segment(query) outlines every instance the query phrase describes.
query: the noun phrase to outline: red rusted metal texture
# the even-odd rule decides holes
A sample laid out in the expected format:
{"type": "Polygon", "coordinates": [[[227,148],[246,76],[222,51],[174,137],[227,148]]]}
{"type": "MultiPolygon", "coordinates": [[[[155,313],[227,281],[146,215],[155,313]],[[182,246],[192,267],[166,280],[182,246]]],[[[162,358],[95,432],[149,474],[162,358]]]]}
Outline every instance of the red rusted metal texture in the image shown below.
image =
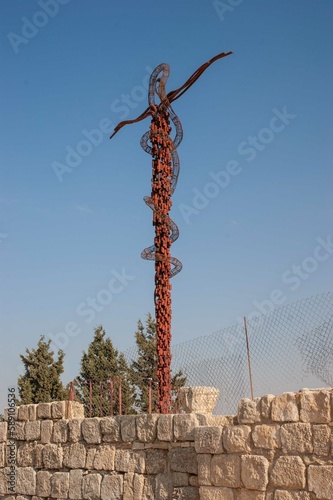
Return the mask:
{"type": "Polygon", "coordinates": [[[212,63],[232,53],[232,52],[219,54],[196,70],[190,78],[179,89],[165,94],[166,82],[169,76],[170,70],[168,64],[161,64],[157,66],[150,77],[148,98],[149,106],[137,119],[124,121],[118,124],[110,138],[114,136],[124,125],[140,121],[151,115],[151,123],[150,130],[144,134],[141,140],[141,147],[152,156],[152,191],[150,197],[146,196],[143,201],[153,210],[153,224],[155,228],[154,245],[146,248],[141,254],[142,258],[155,261],[155,291],[154,295],[155,309],[158,364],[158,411],[165,414],[171,412],[171,317],[171,289],[170,278],[176,275],[182,268],[181,262],[171,255],[170,249],[172,244],[179,236],[178,226],[170,218],[169,214],[172,206],[171,197],[176,187],[180,168],[178,154],[176,150],[182,140],[183,134],[181,123],[170,104],[185,93],[190,87],[212,63]],[[169,135],[172,129],[170,121],[174,125],[175,133],[174,139],[169,135]],[[157,95],[160,102],[154,103],[157,95]]]}

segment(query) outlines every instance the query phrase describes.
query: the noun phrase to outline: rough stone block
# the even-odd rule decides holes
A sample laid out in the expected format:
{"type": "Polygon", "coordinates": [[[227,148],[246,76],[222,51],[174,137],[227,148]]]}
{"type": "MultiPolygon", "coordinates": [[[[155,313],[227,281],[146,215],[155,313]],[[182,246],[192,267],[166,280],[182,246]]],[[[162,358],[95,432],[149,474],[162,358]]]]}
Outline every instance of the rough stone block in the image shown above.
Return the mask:
{"type": "Polygon", "coordinates": [[[21,467],[16,469],[16,493],[26,495],[36,495],[36,473],[33,468],[29,467],[21,467]]]}
{"type": "Polygon", "coordinates": [[[104,475],[101,486],[101,500],[122,500],[123,496],[123,476],[118,474],[116,475],[104,475]]]}
{"type": "Polygon", "coordinates": [[[179,390],[179,403],[181,410],[187,413],[201,413],[206,414],[212,413],[216,405],[217,400],[219,395],[219,389],[212,387],[199,387],[181,387],[179,390]]]}
{"type": "MultiPolygon", "coordinates": [[[[184,486],[188,486],[189,484],[189,474],[187,473],[177,472],[173,472],[172,474],[172,478],[174,487],[184,486]]],[[[195,476],[190,476],[193,477],[195,476]]]]}
{"type": "Polygon", "coordinates": [[[174,436],[176,440],[181,441],[194,441],[194,430],[199,424],[198,420],[195,414],[176,414],[173,419],[174,425],[174,436]]]}
{"type": "Polygon", "coordinates": [[[311,425],[306,423],[291,423],[282,425],[280,433],[281,435],[282,449],[284,453],[292,454],[305,453],[313,453],[312,434],[311,425]]]}
{"type": "Polygon", "coordinates": [[[192,486],[185,486],[181,487],[174,487],[173,492],[173,498],[175,499],[190,500],[199,500],[199,492],[197,488],[192,486]]]}
{"type": "Polygon", "coordinates": [[[5,465],[5,443],[0,443],[0,468],[4,467],[5,465]]]}
{"type": "Polygon", "coordinates": [[[313,452],[318,456],[329,456],[330,446],[331,430],[329,426],[322,424],[312,426],[313,440],[313,452]]]}
{"type": "Polygon", "coordinates": [[[121,421],[121,436],[123,441],[126,442],[130,442],[135,441],[137,437],[136,432],[136,416],[134,415],[128,415],[126,416],[122,416],[121,421]]]}
{"type": "Polygon", "coordinates": [[[96,473],[90,473],[92,474],[84,475],[82,483],[83,499],[92,500],[100,500],[100,496],[101,482],[102,478],[100,474],[96,473]]]}
{"type": "Polygon", "coordinates": [[[140,415],[136,417],[136,421],[137,435],[139,441],[147,443],[152,442],[156,439],[157,430],[157,426],[158,414],[148,414],[146,415],[140,415]]]}
{"type": "Polygon", "coordinates": [[[52,415],[51,410],[51,403],[39,403],[37,406],[37,418],[40,419],[51,419],[52,415]]]}
{"type": "Polygon", "coordinates": [[[253,400],[248,398],[244,398],[240,400],[238,407],[238,420],[239,424],[244,424],[257,423],[261,421],[261,402],[260,398],[254,398],[253,400]]]}
{"type": "Polygon", "coordinates": [[[56,445],[57,444],[46,444],[43,449],[42,455],[44,466],[47,469],[62,469],[63,451],[61,447],[56,445]]]}
{"type": "Polygon", "coordinates": [[[36,494],[41,497],[50,497],[51,495],[51,484],[50,480],[52,474],[47,471],[38,471],[36,477],[36,494]]]}
{"type": "Polygon", "coordinates": [[[268,476],[269,462],[265,457],[256,455],[246,455],[241,457],[241,476],[242,482],[245,487],[250,490],[254,490],[265,491],[268,483],[268,476]]]}
{"type": "Polygon", "coordinates": [[[185,448],[174,448],[169,451],[169,460],[171,470],[177,472],[186,472],[194,474],[197,474],[198,469],[196,452],[194,447],[189,447],[185,448]]]}
{"type": "Polygon", "coordinates": [[[295,393],[284,393],[277,396],[272,400],[271,407],[271,420],[279,422],[299,422],[299,414],[296,397],[295,393]]]}
{"type": "Polygon", "coordinates": [[[195,448],[197,453],[210,453],[214,454],[223,453],[222,440],[222,427],[210,426],[202,426],[194,429],[195,444],[195,448]]]}
{"type": "Polygon", "coordinates": [[[239,456],[225,455],[216,455],[212,457],[211,466],[211,481],[213,485],[218,486],[222,486],[234,488],[237,488],[241,486],[241,462],[239,456]]]}
{"type": "Polygon", "coordinates": [[[211,484],[211,462],[212,456],[209,454],[200,454],[197,456],[198,470],[198,482],[200,486],[212,485],[211,484]]]}
{"type": "Polygon", "coordinates": [[[94,459],[96,452],[96,447],[91,447],[91,446],[87,449],[86,450],[86,463],[85,467],[88,471],[89,470],[93,469],[93,465],[94,459]]]}
{"type": "Polygon", "coordinates": [[[41,434],[40,438],[41,442],[45,444],[50,443],[52,437],[53,425],[53,421],[51,420],[43,420],[39,423],[41,424],[40,434],[41,434]]]}
{"type": "Polygon", "coordinates": [[[106,442],[118,442],[121,440],[120,433],[120,417],[103,417],[105,418],[101,418],[100,424],[101,426],[102,440],[106,442]]]}
{"type": "Polygon", "coordinates": [[[300,403],[301,407],[300,416],[301,421],[305,422],[316,423],[325,423],[330,422],[331,418],[330,398],[330,394],[328,390],[319,390],[317,391],[305,391],[300,393],[300,403]]]}
{"type": "Polygon", "coordinates": [[[50,481],[51,483],[51,497],[58,499],[68,498],[69,486],[69,473],[67,472],[57,472],[53,473],[50,481]]]}
{"type": "Polygon", "coordinates": [[[41,434],[41,428],[40,421],[27,421],[25,425],[25,438],[27,441],[31,441],[40,440],[41,434]]]}
{"type": "Polygon", "coordinates": [[[271,419],[271,405],[272,401],[275,397],[275,395],[271,394],[270,394],[263,396],[261,399],[260,405],[261,413],[261,417],[265,419],[271,419]]]}
{"type": "Polygon", "coordinates": [[[260,491],[253,491],[241,489],[240,491],[238,500],[265,500],[265,493],[260,491]]]}
{"type": "Polygon", "coordinates": [[[66,443],[68,438],[68,428],[67,421],[65,420],[59,420],[55,422],[54,422],[52,434],[52,441],[55,443],[66,443]]]}
{"type": "Polygon", "coordinates": [[[51,405],[51,409],[52,419],[61,419],[66,418],[66,402],[64,401],[59,401],[57,402],[52,402],[51,405]]]}
{"type": "Polygon", "coordinates": [[[16,421],[15,424],[15,435],[17,440],[20,441],[24,441],[25,439],[25,423],[27,422],[21,421],[16,421]]]}
{"type": "Polygon", "coordinates": [[[86,442],[90,444],[97,444],[101,442],[100,421],[100,419],[96,417],[92,418],[87,418],[83,420],[82,419],[82,423],[81,428],[83,437],[86,442]]]}
{"type": "Polygon", "coordinates": [[[251,427],[244,425],[226,425],[223,430],[223,446],[225,450],[229,453],[246,453],[251,451],[251,427]]]}
{"type": "Polygon", "coordinates": [[[281,448],[280,426],[276,425],[269,425],[264,424],[260,425],[256,425],[252,433],[252,437],[254,445],[257,448],[270,449],[274,449],[281,448]]]}
{"type": "Polygon", "coordinates": [[[80,441],[82,435],[81,433],[81,429],[82,419],[73,419],[68,421],[68,430],[69,434],[68,439],[69,441],[76,442],[80,441]]]}
{"type": "Polygon", "coordinates": [[[21,405],[17,407],[17,420],[26,421],[30,420],[29,419],[29,405],[21,405]]]}
{"type": "Polygon", "coordinates": [[[73,419],[83,419],[84,417],[84,405],[76,401],[67,401],[66,404],[66,417],[68,420],[73,419]]]}
{"type": "Polygon", "coordinates": [[[0,424],[0,442],[5,442],[7,439],[7,422],[5,421],[1,421],[0,424]]]}
{"type": "Polygon", "coordinates": [[[198,476],[196,475],[191,475],[189,478],[189,485],[191,486],[195,486],[197,489],[199,486],[198,476]]]}
{"type": "Polygon", "coordinates": [[[308,492],[281,490],[276,490],[274,498],[274,500],[310,500],[310,495],[308,492]]]}
{"type": "Polygon", "coordinates": [[[200,500],[234,500],[234,495],[233,490],[229,488],[219,487],[205,486],[201,486],[199,490],[200,498],[200,500]]]}
{"type": "Polygon", "coordinates": [[[35,443],[26,443],[19,446],[18,445],[17,452],[17,456],[16,458],[17,462],[17,466],[22,467],[32,467],[35,465],[34,461],[35,443]]]}
{"type": "Polygon", "coordinates": [[[83,498],[82,495],[82,489],[83,471],[79,469],[74,469],[69,472],[69,498],[73,500],[80,500],[83,498]]]}
{"type": "Polygon", "coordinates": [[[167,462],[167,450],[157,449],[151,449],[146,451],[146,474],[157,474],[166,472],[167,462]]]}
{"type": "Polygon", "coordinates": [[[72,469],[77,469],[85,467],[86,459],[86,450],[85,445],[81,443],[76,442],[71,444],[63,446],[63,466],[72,469]]]}
{"type": "Polygon", "coordinates": [[[305,472],[305,466],[303,462],[300,457],[296,456],[280,456],[276,461],[273,466],[270,477],[272,487],[300,490],[305,488],[306,483],[305,472]]]}
{"type": "Polygon", "coordinates": [[[94,457],[93,468],[99,470],[106,470],[110,471],[114,470],[115,451],[114,447],[108,444],[102,444],[97,447],[95,456],[94,457]]]}
{"type": "Polygon", "coordinates": [[[155,495],[156,499],[157,500],[168,500],[172,498],[173,498],[173,485],[172,476],[169,474],[158,474],[156,477],[155,495]]]}
{"type": "Polygon", "coordinates": [[[315,493],[317,499],[333,500],[333,465],[322,465],[318,466],[314,465],[310,465],[308,469],[308,485],[309,491],[315,493]]]}
{"type": "Polygon", "coordinates": [[[119,472],[144,473],[145,471],[145,452],[141,451],[123,450],[116,450],[115,455],[114,464],[115,470],[119,472]]]}
{"type": "Polygon", "coordinates": [[[163,441],[171,442],[173,439],[173,415],[172,415],[163,414],[159,416],[157,424],[157,436],[158,440],[163,441]]]}

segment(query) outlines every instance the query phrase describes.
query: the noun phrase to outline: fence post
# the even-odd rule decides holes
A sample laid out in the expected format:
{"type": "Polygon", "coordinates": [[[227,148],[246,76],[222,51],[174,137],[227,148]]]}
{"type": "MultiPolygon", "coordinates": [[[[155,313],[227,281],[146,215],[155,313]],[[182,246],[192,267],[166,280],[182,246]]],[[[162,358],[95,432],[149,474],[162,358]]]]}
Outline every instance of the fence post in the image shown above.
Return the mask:
{"type": "Polygon", "coordinates": [[[101,418],[103,415],[103,410],[102,406],[103,400],[103,384],[101,381],[100,386],[100,403],[99,414],[101,418]]]}
{"type": "Polygon", "coordinates": [[[122,381],[120,376],[119,378],[119,382],[118,393],[119,409],[119,415],[122,415],[122,381]]]}
{"type": "Polygon", "coordinates": [[[69,401],[74,401],[75,399],[75,395],[74,388],[72,380],[70,383],[69,396],[69,401]]]}
{"type": "Polygon", "coordinates": [[[112,378],[110,376],[110,416],[113,416],[113,410],[114,400],[113,402],[114,396],[114,383],[112,378]]]}
{"type": "Polygon", "coordinates": [[[92,380],[89,380],[89,415],[91,419],[92,416],[92,380]]]}
{"type": "Polygon", "coordinates": [[[246,339],[247,352],[248,362],[249,373],[250,383],[251,395],[252,401],[254,398],[253,387],[252,376],[251,361],[250,356],[250,352],[249,343],[247,325],[246,318],[244,315],[244,324],[246,339]]]}

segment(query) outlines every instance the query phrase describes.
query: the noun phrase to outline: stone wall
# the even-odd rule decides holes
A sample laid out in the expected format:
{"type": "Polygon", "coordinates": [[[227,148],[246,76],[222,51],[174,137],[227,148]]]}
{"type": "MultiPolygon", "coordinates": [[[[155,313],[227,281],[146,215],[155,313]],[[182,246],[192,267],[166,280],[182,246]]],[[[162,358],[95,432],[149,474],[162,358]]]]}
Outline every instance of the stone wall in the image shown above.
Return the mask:
{"type": "Polygon", "coordinates": [[[296,393],[286,393],[277,396],[269,395],[254,400],[244,399],[240,401],[238,415],[233,417],[221,417],[206,413],[193,413],[170,415],[143,415],[96,418],[83,418],[83,406],[74,402],[58,402],[46,404],[19,406],[16,417],[16,466],[15,471],[16,493],[8,494],[7,483],[10,472],[10,440],[7,434],[7,422],[0,422],[0,494],[7,500],[77,499],[106,500],[118,499],[129,500],[151,499],[254,500],[333,500],[333,435],[332,431],[333,391],[328,389],[304,390],[296,393]]]}

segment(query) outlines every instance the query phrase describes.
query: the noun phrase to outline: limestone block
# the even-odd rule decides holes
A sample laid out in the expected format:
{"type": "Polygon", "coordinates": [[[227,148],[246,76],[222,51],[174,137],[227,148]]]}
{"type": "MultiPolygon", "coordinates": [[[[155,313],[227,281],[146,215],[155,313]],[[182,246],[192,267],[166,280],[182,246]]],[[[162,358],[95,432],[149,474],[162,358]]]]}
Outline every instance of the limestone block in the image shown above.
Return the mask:
{"type": "Polygon", "coordinates": [[[245,488],[249,490],[254,490],[265,491],[268,483],[268,474],[269,464],[268,460],[264,457],[259,455],[246,455],[241,457],[241,476],[242,482],[245,488]]]}
{"type": "Polygon", "coordinates": [[[172,475],[173,483],[174,487],[182,486],[186,486],[189,485],[189,474],[187,473],[177,472],[173,472],[172,475]]]}
{"type": "Polygon", "coordinates": [[[123,476],[119,474],[114,475],[104,475],[101,486],[101,500],[122,500],[123,496],[123,476]]]}
{"type": "Polygon", "coordinates": [[[81,428],[83,437],[86,442],[90,444],[97,444],[101,442],[100,421],[100,419],[96,417],[92,418],[87,418],[83,420],[82,419],[82,423],[81,428]]]}
{"type": "Polygon", "coordinates": [[[28,407],[28,417],[30,421],[33,421],[37,419],[37,408],[38,404],[29,404],[28,407]]]}
{"type": "Polygon", "coordinates": [[[15,436],[18,441],[24,441],[25,439],[25,422],[21,421],[16,421],[15,424],[15,436]]]}
{"type": "Polygon", "coordinates": [[[58,499],[68,498],[69,486],[69,473],[67,472],[55,472],[57,473],[53,473],[50,481],[51,483],[51,497],[58,499]]]}
{"type": "Polygon", "coordinates": [[[18,419],[18,407],[16,406],[12,408],[8,408],[8,407],[4,409],[4,420],[8,422],[8,424],[10,420],[14,420],[17,421],[18,419]]]}
{"type": "Polygon", "coordinates": [[[194,429],[195,444],[195,448],[197,453],[215,453],[213,454],[223,453],[222,440],[222,432],[223,428],[215,426],[202,426],[194,429]]]}
{"type": "Polygon", "coordinates": [[[143,495],[144,488],[145,484],[145,479],[143,475],[139,474],[134,474],[133,481],[133,493],[134,499],[140,499],[144,498],[143,495]]]}
{"type": "Polygon", "coordinates": [[[311,425],[306,423],[291,423],[289,424],[285,424],[281,426],[281,435],[282,449],[284,453],[294,454],[303,453],[313,453],[312,434],[311,425]]]}
{"type": "Polygon", "coordinates": [[[310,493],[302,491],[294,491],[280,490],[276,490],[274,498],[274,500],[310,500],[310,493]]]}
{"type": "Polygon", "coordinates": [[[330,448],[331,430],[329,426],[322,424],[312,425],[313,441],[313,452],[318,456],[328,456],[330,448]]]}
{"type": "Polygon", "coordinates": [[[147,443],[152,442],[156,439],[157,430],[157,426],[158,414],[148,414],[146,415],[140,415],[136,417],[136,421],[137,435],[139,441],[147,443]]]}
{"type": "Polygon", "coordinates": [[[93,465],[94,459],[96,452],[96,447],[89,447],[86,451],[86,463],[85,467],[88,471],[89,470],[93,469],[93,465]]]}
{"type": "Polygon", "coordinates": [[[265,419],[271,419],[271,405],[272,401],[275,397],[275,395],[271,394],[270,394],[263,396],[261,399],[260,407],[261,411],[261,417],[265,419]]]}
{"type": "Polygon", "coordinates": [[[41,428],[40,421],[27,421],[25,425],[25,439],[28,441],[32,441],[39,440],[41,435],[41,428]]]}
{"type": "Polygon", "coordinates": [[[257,448],[270,449],[274,449],[281,448],[280,426],[276,425],[269,425],[264,424],[260,425],[256,425],[252,433],[252,437],[254,445],[257,448]]]}
{"type": "Polygon", "coordinates": [[[64,401],[60,401],[58,402],[52,402],[51,405],[51,411],[52,419],[59,419],[66,418],[66,402],[64,401]]]}
{"type": "MultiPolygon", "coordinates": [[[[9,468],[0,469],[0,495],[7,493],[7,484],[8,478],[9,468]]],[[[6,500],[8,500],[7,498],[6,500]]]]}
{"type": "Polygon", "coordinates": [[[73,419],[68,421],[68,431],[69,433],[68,440],[74,442],[80,441],[81,437],[81,429],[82,419],[73,419]]]}
{"type": "Polygon", "coordinates": [[[52,474],[47,471],[38,471],[36,475],[36,494],[41,497],[50,497],[51,495],[51,484],[50,480],[52,474]]]}
{"type": "Polygon", "coordinates": [[[120,433],[120,417],[103,417],[105,418],[101,418],[100,424],[101,426],[102,440],[106,442],[118,442],[121,440],[120,433]]]}
{"type": "Polygon", "coordinates": [[[136,416],[134,415],[127,415],[121,417],[120,426],[121,424],[121,436],[123,441],[126,442],[130,442],[135,441],[137,436],[136,433],[136,416]]]}
{"type": "Polygon", "coordinates": [[[141,451],[123,450],[116,450],[115,454],[114,465],[115,470],[118,472],[145,473],[145,452],[141,451]]]}
{"type": "Polygon", "coordinates": [[[71,444],[63,446],[63,466],[72,469],[77,469],[85,467],[86,459],[86,450],[85,445],[81,443],[76,442],[71,444]]]}
{"type": "Polygon", "coordinates": [[[47,469],[62,469],[63,451],[61,447],[56,445],[57,444],[46,444],[43,449],[42,455],[44,466],[47,469]]]}
{"type": "Polygon", "coordinates": [[[167,462],[167,450],[159,449],[150,449],[146,451],[146,474],[157,474],[166,472],[167,462]]]}
{"type": "Polygon", "coordinates": [[[261,421],[261,398],[254,398],[253,400],[248,398],[244,398],[240,400],[238,407],[238,422],[241,424],[257,423],[261,421]]]}
{"type": "Polygon", "coordinates": [[[177,472],[186,472],[194,474],[197,474],[198,469],[197,462],[197,456],[194,447],[187,447],[185,448],[174,448],[169,451],[169,461],[171,470],[177,472]]]}
{"type": "Polygon", "coordinates": [[[73,500],[80,500],[83,498],[82,495],[82,489],[83,471],[79,469],[74,469],[69,472],[69,498],[73,500]]]}
{"type": "Polygon", "coordinates": [[[288,393],[288,392],[277,396],[272,400],[271,407],[271,420],[279,422],[299,422],[299,414],[296,397],[295,393],[288,393]]]}
{"type": "Polygon", "coordinates": [[[51,410],[51,403],[39,403],[37,406],[37,419],[51,419],[52,415],[51,410]]]}
{"type": "Polygon", "coordinates": [[[212,413],[215,407],[219,394],[219,389],[212,387],[202,387],[181,387],[179,390],[179,403],[181,410],[187,413],[212,413]]]}
{"type": "Polygon", "coordinates": [[[0,468],[4,467],[5,465],[5,443],[0,443],[0,468]]]}
{"type": "Polygon", "coordinates": [[[212,456],[209,454],[200,454],[197,456],[198,472],[198,482],[200,486],[212,485],[211,484],[211,464],[212,456]]]}
{"type": "Polygon", "coordinates": [[[301,407],[300,416],[301,421],[305,422],[318,423],[323,423],[330,422],[331,418],[330,399],[330,394],[328,390],[319,390],[317,391],[305,391],[300,393],[300,403],[301,407]]]}
{"type": "Polygon", "coordinates": [[[0,424],[0,442],[5,442],[7,439],[7,422],[5,421],[1,421],[0,424]]]}
{"type": "Polygon", "coordinates": [[[17,462],[17,466],[22,467],[32,467],[35,465],[34,461],[35,443],[26,443],[19,446],[18,446],[17,450],[17,454],[16,458],[17,462]]]}
{"type": "Polygon", "coordinates": [[[156,484],[155,476],[146,476],[145,479],[144,483],[144,487],[142,499],[149,500],[155,500],[155,482],[156,484]]]}
{"type": "Polygon", "coordinates": [[[157,500],[168,500],[172,498],[173,498],[173,485],[172,476],[169,474],[158,474],[156,477],[155,495],[156,499],[157,500]]]}
{"type": "Polygon", "coordinates": [[[176,440],[181,441],[194,441],[194,430],[199,424],[197,416],[194,414],[176,414],[173,419],[174,427],[174,436],[176,440]]]}
{"type": "Polygon", "coordinates": [[[68,424],[66,420],[59,420],[55,422],[54,422],[52,434],[52,441],[55,443],[63,443],[67,442],[68,436],[68,424]]]}
{"type": "Polygon", "coordinates": [[[29,419],[29,405],[21,405],[17,407],[17,420],[26,421],[30,420],[29,419]]]}
{"type": "Polygon", "coordinates": [[[32,467],[21,467],[16,469],[16,493],[26,495],[36,495],[36,473],[32,467]]]}
{"type": "Polygon", "coordinates": [[[50,443],[52,437],[53,425],[53,421],[51,420],[43,420],[40,422],[41,426],[40,431],[41,435],[40,438],[41,442],[45,444],[50,443]]]}
{"type": "Polygon", "coordinates": [[[173,440],[173,415],[163,414],[162,413],[159,417],[157,424],[157,436],[158,440],[162,441],[166,441],[169,442],[173,440]]]}
{"type": "Polygon", "coordinates": [[[240,456],[232,455],[216,455],[212,457],[211,466],[211,481],[213,485],[218,486],[222,486],[234,488],[240,487],[241,485],[240,478],[241,480],[241,463],[240,456]]]}
{"type": "Polygon", "coordinates": [[[83,499],[92,500],[100,500],[100,493],[102,476],[100,474],[96,473],[90,473],[92,474],[85,475],[83,478],[82,485],[83,499]]]}
{"type": "Polygon", "coordinates": [[[66,417],[68,420],[73,419],[83,419],[84,417],[84,406],[83,404],[76,401],[67,401],[66,404],[66,417]]]}
{"type": "Polygon", "coordinates": [[[183,487],[175,487],[173,490],[173,499],[192,500],[199,500],[199,493],[198,488],[191,486],[183,487]]]}
{"type": "Polygon", "coordinates": [[[191,486],[195,486],[197,489],[199,486],[198,476],[196,475],[191,475],[189,478],[189,485],[191,486]]]}
{"type": "Polygon", "coordinates": [[[257,491],[241,489],[239,495],[238,500],[265,500],[265,493],[260,491],[257,491]]]}
{"type": "Polygon", "coordinates": [[[110,471],[114,470],[115,450],[114,446],[107,444],[102,444],[97,447],[95,456],[94,457],[93,468],[99,470],[106,470],[110,471]]]}
{"type": "Polygon", "coordinates": [[[314,492],[317,499],[333,500],[333,465],[320,466],[310,465],[308,469],[308,485],[309,491],[314,492]]]}
{"type": "Polygon", "coordinates": [[[244,425],[226,425],[223,430],[223,446],[225,450],[229,453],[246,453],[251,451],[251,427],[244,425]]]}
{"type": "Polygon", "coordinates": [[[200,500],[234,500],[234,494],[232,489],[228,488],[219,487],[205,486],[201,486],[199,490],[200,498],[200,500]]]}
{"type": "Polygon", "coordinates": [[[305,466],[303,462],[300,457],[296,456],[280,456],[273,465],[270,477],[272,487],[300,490],[305,488],[306,481],[305,474],[305,466]]]}

